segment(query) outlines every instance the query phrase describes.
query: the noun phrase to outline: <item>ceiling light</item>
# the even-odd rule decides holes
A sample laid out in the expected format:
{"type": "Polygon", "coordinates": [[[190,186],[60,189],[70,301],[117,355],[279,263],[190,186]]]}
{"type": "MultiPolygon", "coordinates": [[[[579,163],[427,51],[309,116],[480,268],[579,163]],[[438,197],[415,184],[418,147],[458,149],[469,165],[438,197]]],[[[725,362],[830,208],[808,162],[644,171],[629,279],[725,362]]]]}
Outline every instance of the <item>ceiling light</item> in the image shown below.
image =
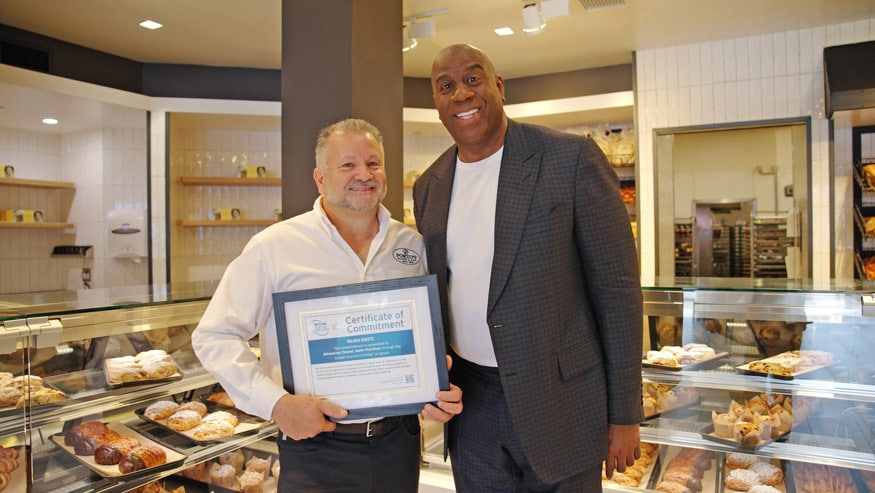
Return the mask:
{"type": "Polygon", "coordinates": [[[46,124],[47,125],[56,125],[60,122],[57,119],[48,117],[42,119],[42,123],[46,124]]]}
{"type": "Polygon", "coordinates": [[[546,28],[546,24],[536,3],[530,3],[523,6],[522,12],[523,20],[523,32],[529,35],[535,35],[540,33],[546,28]]]}
{"type": "Polygon", "coordinates": [[[509,27],[499,27],[501,28],[497,28],[493,31],[498,35],[503,36],[513,35],[514,33],[513,29],[509,27]]]}
{"type": "Polygon", "coordinates": [[[406,24],[402,29],[402,52],[407,52],[415,48],[419,44],[415,38],[411,38],[409,28],[406,24]]]}
{"type": "Polygon", "coordinates": [[[544,19],[569,15],[569,0],[541,0],[541,13],[544,19]]]}
{"type": "Polygon", "coordinates": [[[151,30],[157,29],[163,27],[163,25],[157,22],[150,20],[146,20],[139,23],[140,26],[151,30]]]}
{"type": "Polygon", "coordinates": [[[409,24],[409,33],[410,37],[415,38],[433,37],[435,34],[435,28],[433,20],[429,20],[420,22],[415,21],[409,24]]]}

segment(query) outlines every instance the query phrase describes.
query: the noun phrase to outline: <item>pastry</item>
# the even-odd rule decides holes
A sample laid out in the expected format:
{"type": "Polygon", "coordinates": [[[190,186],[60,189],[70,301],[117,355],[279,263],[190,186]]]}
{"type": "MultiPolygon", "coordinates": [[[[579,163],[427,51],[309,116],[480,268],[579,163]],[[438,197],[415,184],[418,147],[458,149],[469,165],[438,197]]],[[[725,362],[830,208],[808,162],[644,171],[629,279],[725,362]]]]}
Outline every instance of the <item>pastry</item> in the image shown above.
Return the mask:
{"type": "Polygon", "coordinates": [[[202,462],[195,465],[185,469],[180,472],[181,476],[192,479],[202,482],[209,482],[209,462],[202,462]]]}
{"type": "Polygon", "coordinates": [[[219,463],[231,465],[235,470],[236,474],[241,474],[244,469],[244,464],[245,458],[243,454],[240,450],[236,450],[222,454],[219,458],[219,463]]]}
{"type": "Polygon", "coordinates": [[[655,491],[659,492],[668,493],[694,493],[690,489],[680,484],[666,481],[662,481],[656,486],[655,491]]]}
{"type": "Polygon", "coordinates": [[[226,392],[217,392],[210,395],[207,399],[210,402],[226,407],[235,407],[234,403],[231,399],[226,392]]]}
{"type": "Polygon", "coordinates": [[[753,455],[735,452],[727,454],[726,465],[731,468],[736,469],[740,468],[745,469],[749,468],[753,463],[759,461],[760,459],[753,455]]]}
{"type": "Polygon", "coordinates": [[[715,435],[719,437],[728,438],[732,438],[734,431],[734,424],[737,419],[734,413],[719,413],[719,414],[712,410],[712,421],[715,435]]]}
{"type": "Polygon", "coordinates": [[[753,485],[748,491],[748,493],[784,493],[778,489],[768,485],[753,485]]]}
{"type": "Polygon", "coordinates": [[[166,463],[166,453],[163,448],[156,445],[146,444],[138,447],[132,450],[125,455],[119,463],[119,470],[122,474],[126,474],[137,471],[161,465],[166,463]]]}
{"type": "Polygon", "coordinates": [[[110,364],[108,359],[107,361],[106,372],[108,380],[113,383],[128,383],[145,379],[145,375],[142,369],[142,366],[134,362],[126,363],[110,364]]]}
{"type": "Polygon", "coordinates": [[[773,486],[782,482],[784,478],[783,473],[780,468],[768,462],[762,461],[757,461],[750,466],[749,469],[758,475],[762,484],[773,486]]]}
{"type": "Polygon", "coordinates": [[[237,481],[234,468],[231,465],[214,463],[211,467],[209,476],[211,484],[221,487],[235,489],[237,481]]]}
{"type": "Polygon", "coordinates": [[[755,472],[747,469],[732,469],[725,479],[725,485],[730,489],[742,491],[747,491],[752,487],[760,483],[759,475],[755,472]]]}
{"type": "Polygon", "coordinates": [[[144,410],[143,415],[148,418],[154,420],[161,420],[169,418],[174,413],[181,407],[176,402],[163,400],[165,401],[158,401],[151,404],[144,410]]]}
{"type": "Polygon", "coordinates": [[[278,458],[274,461],[274,462],[271,467],[271,473],[273,477],[277,479],[278,482],[280,475],[280,462],[278,458]]]}
{"type": "Polygon", "coordinates": [[[177,373],[177,366],[171,361],[169,362],[165,361],[156,361],[143,364],[142,367],[146,378],[152,379],[167,378],[177,373]]]}
{"type": "Polygon", "coordinates": [[[203,420],[202,422],[190,430],[191,436],[197,440],[201,441],[214,440],[226,436],[233,435],[236,428],[226,421],[220,420],[211,421],[203,420]]]}
{"type": "Polygon", "coordinates": [[[196,411],[188,409],[184,409],[182,410],[178,410],[166,420],[166,426],[172,430],[177,431],[184,431],[192,429],[199,424],[202,418],[200,414],[196,411]]]}
{"type": "Polygon", "coordinates": [[[245,471],[254,471],[262,475],[262,477],[266,477],[270,468],[270,459],[264,458],[260,458],[256,456],[252,456],[245,464],[245,471]]]}
{"type": "Polygon", "coordinates": [[[738,442],[749,445],[757,445],[760,440],[760,433],[756,424],[746,421],[737,421],[734,426],[734,432],[733,439],[738,442]]]}
{"type": "Polygon", "coordinates": [[[16,403],[16,407],[20,408],[24,406],[26,400],[32,406],[36,406],[59,402],[68,398],[66,394],[58,390],[46,387],[42,387],[23,394],[16,403]]]}
{"type": "Polygon", "coordinates": [[[178,411],[186,410],[190,410],[194,411],[201,417],[207,416],[208,410],[205,404],[201,402],[197,401],[191,401],[180,404],[178,411]]]}
{"type": "Polygon", "coordinates": [[[86,438],[100,434],[108,429],[104,423],[97,421],[88,421],[75,426],[66,432],[64,441],[64,445],[73,446],[80,441],[86,438]]]}
{"type": "Polygon", "coordinates": [[[226,411],[215,411],[208,414],[202,419],[205,421],[223,421],[229,423],[232,427],[236,427],[239,423],[238,418],[233,414],[226,411]]]}
{"type": "Polygon", "coordinates": [[[21,389],[12,385],[8,386],[0,387],[0,407],[9,407],[17,405],[23,394],[21,389]]]}
{"type": "Polygon", "coordinates": [[[141,446],[140,441],[133,437],[129,436],[121,436],[103,444],[94,451],[94,459],[97,464],[104,465],[111,465],[118,464],[122,458],[135,448],[141,446]]]}
{"type": "Polygon", "coordinates": [[[120,437],[119,433],[111,429],[107,429],[100,434],[84,438],[77,442],[74,447],[74,451],[76,455],[85,456],[93,455],[100,446],[113,440],[120,437]]]}
{"type": "Polygon", "coordinates": [[[247,470],[240,475],[237,479],[239,483],[240,491],[243,493],[262,493],[263,489],[263,484],[265,479],[263,475],[257,471],[247,470]]]}

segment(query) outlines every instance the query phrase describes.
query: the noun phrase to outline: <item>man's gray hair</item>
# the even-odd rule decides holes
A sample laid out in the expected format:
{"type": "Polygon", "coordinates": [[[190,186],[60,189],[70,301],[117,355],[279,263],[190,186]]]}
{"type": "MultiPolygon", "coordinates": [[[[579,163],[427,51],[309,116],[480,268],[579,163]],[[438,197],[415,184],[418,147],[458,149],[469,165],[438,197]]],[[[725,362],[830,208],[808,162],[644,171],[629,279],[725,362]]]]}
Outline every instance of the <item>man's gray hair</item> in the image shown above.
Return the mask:
{"type": "Polygon", "coordinates": [[[376,140],[379,145],[381,154],[384,154],[383,141],[382,132],[374,125],[366,120],[353,118],[339,121],[323,128],[318,135],[315,150],[315,154],[316,166],[324,171],[327,164],[326,150],[328,138],[335,133],[355,132],[365,134],[370,134],[376,140]]]}

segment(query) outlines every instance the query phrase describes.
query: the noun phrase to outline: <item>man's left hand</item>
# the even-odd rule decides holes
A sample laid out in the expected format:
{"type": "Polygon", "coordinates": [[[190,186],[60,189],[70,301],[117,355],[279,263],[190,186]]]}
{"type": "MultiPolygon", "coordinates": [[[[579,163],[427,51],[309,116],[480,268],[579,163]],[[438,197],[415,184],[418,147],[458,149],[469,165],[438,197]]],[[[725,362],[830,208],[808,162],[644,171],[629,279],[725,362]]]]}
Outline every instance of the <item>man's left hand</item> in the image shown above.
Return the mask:
{"type": "Polygon", "coordinates": [[[632,466],[640,456],[640,443],[639,424],[627,425],[620,425],[610,424],[608,428],[608,454],[605,461],[605,473],[607,478],[611,478],[615,470],[621,473],[625,471],[627,466],[632,466]]]}

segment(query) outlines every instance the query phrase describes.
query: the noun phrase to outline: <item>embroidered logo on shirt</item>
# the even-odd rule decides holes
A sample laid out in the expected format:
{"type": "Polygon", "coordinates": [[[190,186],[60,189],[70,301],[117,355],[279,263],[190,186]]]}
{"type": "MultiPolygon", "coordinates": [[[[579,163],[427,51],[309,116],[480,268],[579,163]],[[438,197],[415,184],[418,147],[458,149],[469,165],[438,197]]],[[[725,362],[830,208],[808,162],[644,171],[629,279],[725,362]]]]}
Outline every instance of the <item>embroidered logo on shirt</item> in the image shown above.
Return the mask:
{"type": "Polygon", "coordinates": [[[417,265],[420,261],[420,256],[417,252],[404,248],[399,248],[393,251],[393,256],[395,260],[403,264],[410,265],[417,265]]]}

